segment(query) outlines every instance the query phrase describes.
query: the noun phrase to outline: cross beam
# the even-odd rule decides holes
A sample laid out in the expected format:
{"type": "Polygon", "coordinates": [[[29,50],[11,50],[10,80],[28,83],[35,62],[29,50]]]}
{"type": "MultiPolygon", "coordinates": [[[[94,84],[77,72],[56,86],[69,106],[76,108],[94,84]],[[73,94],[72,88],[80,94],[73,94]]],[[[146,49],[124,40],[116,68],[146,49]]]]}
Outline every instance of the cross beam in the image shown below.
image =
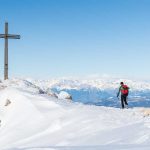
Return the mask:
{"type": "Polygon", "coordinates": [[[0,34],[0,38],[4,38],[5,40],[5,45],[4,52],[5,50],[4,55],[4,80],[8,79],[8,39],[20,39],[20,35],[18,35],[8,34],[8,24],[6,21],[5,26],[5,34],[0,34]]]}
{"type": "Polygon", "coordinates": [[[0,34],[0,38],[4,38],[15,39],[20,39],[20,35],[6,34],[8,35],[4,34],[0,34]]]}

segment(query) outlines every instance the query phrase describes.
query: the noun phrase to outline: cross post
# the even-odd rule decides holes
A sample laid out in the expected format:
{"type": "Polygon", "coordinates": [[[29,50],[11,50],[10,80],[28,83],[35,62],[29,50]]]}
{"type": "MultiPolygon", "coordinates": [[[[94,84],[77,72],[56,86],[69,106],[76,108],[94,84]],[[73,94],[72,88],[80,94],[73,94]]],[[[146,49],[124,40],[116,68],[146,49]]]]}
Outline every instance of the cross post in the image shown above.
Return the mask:
{"type": "Polygon", "coordinates": [[[8,79],[8,39],[20,39],[20,35],[18,35],[8,34],[8,24],[6,21],[5,26],[5,34],[0,34],[0,38],[4,38],[5,40],[5,45],[4,48],[5,46],[4,51],[4,80],[8,79]]]}

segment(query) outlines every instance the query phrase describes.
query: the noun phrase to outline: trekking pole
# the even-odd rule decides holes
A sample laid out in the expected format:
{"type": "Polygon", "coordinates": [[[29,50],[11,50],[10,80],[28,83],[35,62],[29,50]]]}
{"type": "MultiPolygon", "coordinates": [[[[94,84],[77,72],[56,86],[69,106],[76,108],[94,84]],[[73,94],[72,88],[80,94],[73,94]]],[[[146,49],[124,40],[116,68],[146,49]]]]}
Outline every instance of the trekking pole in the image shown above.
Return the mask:
{"type": "Polygon", "coordinates": [[[119,100],[118,104],[120,109],[121,109],[121,101],[119,96],[117,96],[118,101],[119,100]]]}

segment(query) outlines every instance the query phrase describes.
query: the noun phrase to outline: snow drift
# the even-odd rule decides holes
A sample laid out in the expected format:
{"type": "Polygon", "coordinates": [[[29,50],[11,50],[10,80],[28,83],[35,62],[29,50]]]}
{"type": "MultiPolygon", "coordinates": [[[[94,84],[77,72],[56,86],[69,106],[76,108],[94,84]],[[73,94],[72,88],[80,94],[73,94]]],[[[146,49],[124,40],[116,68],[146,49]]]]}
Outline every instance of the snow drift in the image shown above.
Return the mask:
{"type": "Polygon", "coordinates": [[[90,105],[86,105],[79,103],[74,103],[70,101],[62,99],[61,101],[54,96],[49,96],[47,93],[39,94],[39,89],[42,89],[44,92],[43,88],[25,80],[9,80],[4,82],[0,83],[0,118],[1,122],[0,131],[0,149],[3,150],[56,150],[60,149],[67,150],[102,149],[113,149],[117,150],[124,149],[137,149],[148,150],[150,146],[150,117],[143,117],[143,108],[139,108],[120,110],[122,109],[116,108],[106,107],[90,105]],[[8,100],[11,101],[7,104],[8,100]]]}

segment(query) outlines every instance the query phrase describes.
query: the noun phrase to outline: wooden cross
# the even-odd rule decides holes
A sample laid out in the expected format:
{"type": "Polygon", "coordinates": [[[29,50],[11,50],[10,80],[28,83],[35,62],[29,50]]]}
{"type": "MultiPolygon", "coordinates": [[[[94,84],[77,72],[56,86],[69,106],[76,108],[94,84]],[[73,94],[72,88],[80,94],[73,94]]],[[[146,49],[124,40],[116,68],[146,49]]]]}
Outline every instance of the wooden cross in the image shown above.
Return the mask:
{"type": "Polygon", "coordinates": [[[4,38],[5,40],[5,45],[4,52],[5,50],[4,55],[4,80],[8,79],[8,39],[20,39],[20,35],[18,35],[8,34],[8,24],[6,21],[5,26],[5,34],[0,34],[0,38],[4,38]]]}

